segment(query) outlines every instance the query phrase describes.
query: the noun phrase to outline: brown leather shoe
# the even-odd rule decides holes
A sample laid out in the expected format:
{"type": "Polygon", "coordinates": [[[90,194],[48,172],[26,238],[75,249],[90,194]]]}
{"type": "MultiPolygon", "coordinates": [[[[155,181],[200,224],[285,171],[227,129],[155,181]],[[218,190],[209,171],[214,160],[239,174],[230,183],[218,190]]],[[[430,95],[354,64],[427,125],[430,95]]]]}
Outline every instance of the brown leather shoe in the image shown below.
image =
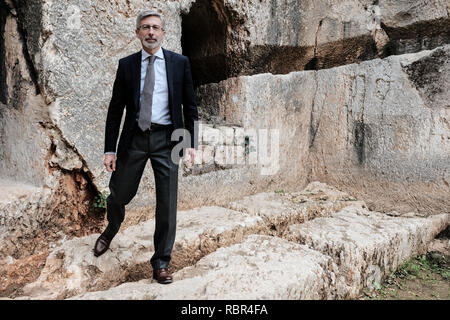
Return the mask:
{"type": "Polygon", "coordinates": [[[153,270],[153,279],[157,280],[158,283],[164,284],[168,284],[173,282],[173,279],[171,274],[169,273],[167,268],[163,268],[159,269],[153,270]]]}
{"type": "Polygon", "coordinates": [[[94,251],[94,255],[97,257],[101,255],[106,252],[110,245],[111,241],[103,235],[100,235],[95,244],[93,251],[94,251]]]}

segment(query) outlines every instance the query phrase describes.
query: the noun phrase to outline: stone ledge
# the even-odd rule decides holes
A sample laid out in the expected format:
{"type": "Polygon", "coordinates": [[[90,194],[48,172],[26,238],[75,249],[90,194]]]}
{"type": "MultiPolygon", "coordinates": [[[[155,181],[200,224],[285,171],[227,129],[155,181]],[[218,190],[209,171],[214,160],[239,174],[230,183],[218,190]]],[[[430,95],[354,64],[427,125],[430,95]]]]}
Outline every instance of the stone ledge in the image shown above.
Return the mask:
{"type": "Polygon", "coordinates": [[[381,213],[371,212],[362,208],[350,206],[329,217],[319,218],[290,228],[292,233],[291,239],[305,244],[297,244],[281,238],[257,235],[250,235],[244,242],[220,249],[198,261],[196,265],[185,268],[174,274],[175,282],[169,286],[162,286],[151,280],[124,284],[106,291],[89,293],[73,297],[74,300],[95,299],[263,299],[349,299],[357,297],[361,289],[365,286],[371,287],[383,277],[387,272],[392,271],[404,260],[418,253],[426,251],[428,245],[436,234],[449,223],[449,215],[437,215],[427,218],[412,217],[406,218],[391,217],[381,213]]]}
{"type": "Polygon", "coordinates": [[[365,287],[372,289],[381,282],[384,276],[395,270],[405,260],[412,256],[426,252],[434,237],[450,223],[450,214],[435,215],[427,218],[423,218],[412,215],[408,217],[392,217],[382,213],[370,211],[360,207],[349,206],[327,218],[318,218],[312,221],[290,226],[287,239],[298,242],[333,258],[339,269],[338,281],[343,287],[337,290],[342,293],[347,292],[347,298],[355,298],[361,289],[365,287]]]}
{"type": "MultiPolygon", "coordinates": [[[[312,182],[304,191],[296,193],[261,193],[234,203],[231,207],[235,206],[240,211],[219,207],[203,207],[191,210],[178,212],[177,233],[170,268],[172,272],[194,264],[200,259],[219,248],[242,242],[250,234],[266,234],[282,236],[290,224],[302,222],[322,215],[329,216],[332,212],[350,204],[356,205],[361,202],[349,201],[348,195],[319,182],[312,182]],[[254,208],[262,208],[271,201],[276,204],[276,208],[271,207],[272,216],[255,214],[254,208]]],[[[54,249],[47,259],[46,264],[38,280],[24,287],[24,294],[33,299],[60,299],[91,291],[104,290],[122,283],[151,277],[151,269],[149,260],[153,252],[153,242],[154,220],[150,220],[128,228],[118,234],[111,244],[110,250],[99,258],[93,257],[92,248],[99,234],[73,239],[54,249]]]]}
{"type": "MultiPolygon", "coordinates": [[[[149,260],[153,252],[153,242],[154,220],[152,219],[138,225],[130,227],[124,231],[118,233],[113,241],[109,250],[99,258],[94,257],[92,250],[98,234],[70,240],[54,250],[47,259],[46,264],[38,280],[24,287],[23,291],[27,298],[46,299],[59,299],[88,291],[103,290],[127,281],[138,280],[151,275],[149,260]]],[[[178,227],[177,236],[172,255],[171,267],[176,269],[194,263],[204,255],[214,251],[217,247],[231,244],[241,241],[247,233],[255,233],[264,228],[261,218],[247,215],[220,207],[202,207],[202,208],[178,212],[178,227]]]]}
{"type": "Polygon", "coordinates": [[[304,246],[275,237],[256,235],[250,235],[244,242],[225,248],[220,248],[213,253],[203,258],[194,266],[186,268],[174,274],[174,283],[168,286],[159,284],[153,281],[145,280],[135,283],[128,283],[106,291],[89,293],[71,298],[75,300],[92,299],[213,299],[323,299],[333,298],[332,289],[333,280],[328,271],[334,267],[331,258],[304,246]]]}

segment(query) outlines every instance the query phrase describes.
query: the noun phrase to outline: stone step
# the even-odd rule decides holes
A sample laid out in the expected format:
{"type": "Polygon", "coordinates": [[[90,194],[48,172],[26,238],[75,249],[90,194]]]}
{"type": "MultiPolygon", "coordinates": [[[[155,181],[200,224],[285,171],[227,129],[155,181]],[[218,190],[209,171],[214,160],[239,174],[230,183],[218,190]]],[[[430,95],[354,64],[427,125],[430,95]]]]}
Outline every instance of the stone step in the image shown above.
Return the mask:
{"type": "Polygon", "coordinates": [[[356,297],[362,288],[373,289],[380,285],[384,276],[396,270],[401,263],[414,255],[426,253],[435,236],[450,224],[450,214],[444,214],[434,215],[427,218],[416,216],[412,213],[399,216],[392,216],[377,212],[369,211],[361,207],[349,206],[336,213],[332,213],[330,217],[324,218],[320,217],[312,221],[290,226],[287,239],[306,245],[310,248],[331,257],[339,268],[337,275],[338,295],[348,298],[356,297]]]}
{"type": "Polygon", "coordinates": [[[251,235],[243,242],[225,248],[221,248],[200,260],[195,266],[185,268],[174,274],[174,282],[169,285],[162,285],[153,280],[143,280],[133,283],[126,283],[106,291],[88,293],[70,298],[75,300],[92,299],[144,299],[148,300],[159,299],[196,299],[322,299],[333,298],[333,279],[329,278],[329,270],[335,267],[331,258],[305,246],[276,237],[261,235],[251,235]]]}
{"type": "MultiPolygon", "coordinates": [[[[98,258],[93,255],[92,249],[99,234],[94,234],[84,237],[71,239],[52,251],[48,258],[39,278],[34,282],[24,287],[22,292],[31,298],[48,299],[59,299],[88,291],[106,289],[124,282],[150,276],[151,272],[149,260],[154,251],[153,242],[154,220],[152,219],[118,233],[111,244],[110,250],[98,258]]],[[[172,257],[173,261],[172,267],[177,268],[197,260],[203,255],[214,250],[219,246],[240,242],[246,233],[257,233],[263,226],[261,218],[244,214],[224,208],[213,206],[178,212],[178,229],[172,257]]]]}
{"type": "MultiPolygon", "coordinates": [[[[241,211],[218,207],[204,207],[187,211],[179,211],[177,221],[177,234],[170,266],[173,272],[184,267],[195,264],[199,259],[221,247],[241,242],[246,236],[253,233],[277,235],[282,234],[289,224],[301,222],[323,214],[328,215],[334,210],[338,210],[347,205],[356,205],[361,202],[345,201],[351,198],[343,193],[338,193],[325,185],[312,183],[301,193],[266,193],[246,198],[230,205],[241,211]],[[268,218],[268,214],[262,215],[254,214],[269,202],[275,206],[273,218],[268,218]],[[247,202],[250,209],[245,208],[247,202]]],[[[92,248],[99,234],[95,234],[85,237],[72,239],[54,249],[47,259],[45,266],[38,280],[24,287],[24,294],[30,298],[38,298],[53,299],[64,298],[90,291],[103,290],[120,284],[127,281],[135,281],[151,276],[150,258],[153,253],[153,241],[154,219],[128,228],[118,233],[111,244],[110,250],[99,258],[93,257],[92,248]]]]}
{"type": "Polygon", "coordinates": [[[108,290],[88,293],[72,297],[77,300],[90,299],[219,299],[345,299],[357,297],[363,286],[372,284],[373,281],[381,281],[382,276],[393,270],[404,260],[411,256],[424,251],[433,238],[449,221],[450,215],[446,214],[433,216],[428,218],[414,217],[390,217],[381,213],[367,211],[362,208],[350,206],[328,217],[322,217],[291,227],[293,241],[263,235],[251,235],[241,243],[221,248],[199,260],[195,265],[182,269],[174,274],[174,282],[170,285],[162,285],[148,279],[132,283],[126,283],[108,290]],[[294,241],[307,243],[301,244],[294,241]]]}
{"type": "Polygon", "coordinates": [[[232,202],[228,206],[230,209],[240,211],[248,214],[262,217],[264,221],[277,231],[277,235],[282,236],[285,228],[291,224],[298,223],[313,219],[318,216],[323,217],[328,216],[332,213],[336,212],[349,205],[366,207],[364,201],[359,201],[355,198],[350,196],[346,193],[340,191],[333,187],[323,183],[316,181],[310,183],[304,190],[297,192],[291,192],[287,193],[282,190],[270,193],[259,193],[251,196],[247,196],[240,200],[232,202]]]}

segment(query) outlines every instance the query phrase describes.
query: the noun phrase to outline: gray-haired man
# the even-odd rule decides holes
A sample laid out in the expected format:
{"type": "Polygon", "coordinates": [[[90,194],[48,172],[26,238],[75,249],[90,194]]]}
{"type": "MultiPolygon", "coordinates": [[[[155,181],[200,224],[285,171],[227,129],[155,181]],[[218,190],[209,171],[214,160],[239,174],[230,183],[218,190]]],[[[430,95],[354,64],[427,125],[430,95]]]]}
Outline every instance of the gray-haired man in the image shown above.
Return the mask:
{"type": "Polygon", "coordinates": [[[105,155],[104,164],[107,171],[112,173],[109,185],[110,194],[107,198],[107,212],[108,226],[95,243],[94,254],[99,256],[106,252],[125,217],[125,205],[129,203],[136,194],[146,163],[150,159],[155,178],[156,204],[154,242],[155,251],[150,260],[153,270],[153,278],[160,283],[172,283],[172,275],[167,271],[175,238],[176,224],[178,178],[178,161],[172,161],[171,152],[176,143],[170,139],[173,130],[183,128],[189,131],[191,140],[187,142],[190,148],[186,148],[185,160],[194,162],[196,139],[193,124],[199,119],[188,57],[160,48],[166,33],[164,19],[160,14],[150,11],[142,11],[137,18],[136,35],[142,45],[142,50],[124,58],[120,59],[106,121],[105,136],[105,155]],[[115,154],[121,120],[125,107],[127,111],[117,150],[117,161],[115,154]]]}

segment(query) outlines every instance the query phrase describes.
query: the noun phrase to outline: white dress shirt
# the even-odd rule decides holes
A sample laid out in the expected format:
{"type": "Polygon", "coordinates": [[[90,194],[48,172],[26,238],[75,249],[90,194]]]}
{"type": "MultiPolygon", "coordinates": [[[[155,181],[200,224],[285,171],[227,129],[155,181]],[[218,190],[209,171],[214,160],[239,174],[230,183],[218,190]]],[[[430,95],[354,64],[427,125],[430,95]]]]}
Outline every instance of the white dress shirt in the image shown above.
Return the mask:
{"type": "MultiPolygon", "coordinates": [[[[172,123],[170,117],[168,91],[166,68],[164,56],[161,46],[158,51],[154,54],[156,57],[154,64],[155,74],[155,83],[152,102],[152,117],[151,122],[166,125],[172,123]]],[[[149,59],[146,59],[151,55],[143,49],[142,50],[140,93],[140,102],[141,104],[145,80],[149,59]]]]}

